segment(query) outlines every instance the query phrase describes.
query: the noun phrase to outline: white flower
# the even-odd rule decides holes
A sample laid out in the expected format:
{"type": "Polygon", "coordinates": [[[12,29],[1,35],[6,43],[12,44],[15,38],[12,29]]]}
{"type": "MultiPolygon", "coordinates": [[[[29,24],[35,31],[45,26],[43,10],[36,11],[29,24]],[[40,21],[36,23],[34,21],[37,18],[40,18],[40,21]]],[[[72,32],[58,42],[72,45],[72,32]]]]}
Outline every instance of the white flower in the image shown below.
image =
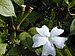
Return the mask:
{"type": "Polygon", "coordinates": [[[32,47],[36,47],[34,48],[39,47],[42,45],[43,45],[42,56],[47,56],[51,54],[53,56],[57,55],[56,54],[56,50],[55,52],[54,44],[57,48],[61,48],[61,50],[64,46],[64,42],[68,39],[64,37],[60,37],[58,36],[64,32],[64,30],[63,29],[59,29],[56,27],[55,27],[50,31],[52,32],[49,32],[49,28],[45,25],[44,25],[40,28],[36,28],[36,29],[38,33],[39,34],[34,35],[33,38],[34,43],[32,47]]]}

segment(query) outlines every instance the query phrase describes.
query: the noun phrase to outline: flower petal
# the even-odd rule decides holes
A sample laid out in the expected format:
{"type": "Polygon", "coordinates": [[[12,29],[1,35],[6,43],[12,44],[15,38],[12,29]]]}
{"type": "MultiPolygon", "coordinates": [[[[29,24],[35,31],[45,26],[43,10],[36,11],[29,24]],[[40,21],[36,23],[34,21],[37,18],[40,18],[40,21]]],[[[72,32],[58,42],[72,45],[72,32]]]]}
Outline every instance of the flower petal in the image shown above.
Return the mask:
{"type": "Polygon", "coordinates": [[[51,31],[51,35],[50,33],[51,37],[57,36],[63,33],[65,31],[63,29],[59,29],[56,27],[54,27],[51,31]]]}
{"type": "Polygon", "coordinates": [[[42,56],[46,56],[50,55],[55,56],[56,54],[56,52],[53,44],[52,44],[48,41],[43,47],[42,56]]]}
{"type": "Polygon", "coordinates": [[[45,25],[44,25],[40,28],[36,28],[37,32],[41,35],[47,37],[51,36],[50,35],[48,27],[45,25]]]}
{"type": "Polygon", "coordinates": [[[64,42],[68,39],[64,37],[54,37],[53,39],[52,37],[52,41],[56,46],[57,48],[61,48],[61,50],[64,46],[64,42]]]}
{"type": "Polygon", "coordinates": [[[38,47],[45,44],[48,40],[49,39],[38,34],[37,34],[33,36],[33,39],[34,43],[32,47],[38,47]]]}

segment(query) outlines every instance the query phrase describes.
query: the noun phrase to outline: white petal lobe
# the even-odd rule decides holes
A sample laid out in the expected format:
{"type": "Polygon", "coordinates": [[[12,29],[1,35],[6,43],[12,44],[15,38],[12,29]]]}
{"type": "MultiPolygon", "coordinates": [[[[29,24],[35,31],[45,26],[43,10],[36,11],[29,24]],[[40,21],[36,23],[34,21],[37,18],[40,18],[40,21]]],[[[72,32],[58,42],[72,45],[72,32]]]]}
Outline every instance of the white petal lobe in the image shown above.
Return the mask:
{"type": "Polygon", "coordinates": [[[56,27],[54,27],[51,31],[51,37],[57,36],[63,33],[65,31],[63,29],[59,29],[56,27]]]}
{"type": "Polygon", "coordinates": [[[44,25],[40,28],[36,28],[37,32],[41,35],[47,37],[51,36],[50,35],[48,27],[45,25],[44,25]]]}
{"type": "Polygon", "coordinates": [[[64,46],[64,44],[67,39],[68,38],[62,37],[54,37],[53,39],[52,37],[52,42],[57,46],[55,47],[62,49],[64,46]]]}
{"type": "Polygon", "coordinates": [[[42,56],[46,56],[50,55],[55,56],[56,54],[55,48],[54,48],[53,44],[48,41],[43,47],[42,56]]]}
{"type": "Polygon", "coordinates": [[[49,40],[47,38],[42,36],[38,34],[37,34],[33,36],[33,39],[34,43],[32,47],[40,47],[42,45],[47,44],[45,43],[49,40]]]}

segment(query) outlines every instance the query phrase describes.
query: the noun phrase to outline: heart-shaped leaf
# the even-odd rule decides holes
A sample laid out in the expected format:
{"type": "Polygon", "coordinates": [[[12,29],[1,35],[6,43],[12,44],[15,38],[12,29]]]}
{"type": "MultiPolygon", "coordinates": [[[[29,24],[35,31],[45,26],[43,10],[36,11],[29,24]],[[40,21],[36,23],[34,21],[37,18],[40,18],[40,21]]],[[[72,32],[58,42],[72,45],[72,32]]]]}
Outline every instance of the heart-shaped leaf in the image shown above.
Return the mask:
{"type": "Polygon", "coordinates": [[[11,16],[15,16],[14,8],[12,3],[11,0],[0,0],[0,14],[7,17],[11,16]]]}

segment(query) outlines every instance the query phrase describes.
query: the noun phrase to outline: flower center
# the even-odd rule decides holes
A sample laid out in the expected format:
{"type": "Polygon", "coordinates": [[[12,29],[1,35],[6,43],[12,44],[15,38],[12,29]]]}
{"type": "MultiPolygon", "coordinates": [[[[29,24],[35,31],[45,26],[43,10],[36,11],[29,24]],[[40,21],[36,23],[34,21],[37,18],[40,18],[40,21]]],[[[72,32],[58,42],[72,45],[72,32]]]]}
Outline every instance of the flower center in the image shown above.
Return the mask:
{"type": "Polygon", "coordinates": [[[48,40],[51,41],[51,37],[48,37],[48,40]]]}

